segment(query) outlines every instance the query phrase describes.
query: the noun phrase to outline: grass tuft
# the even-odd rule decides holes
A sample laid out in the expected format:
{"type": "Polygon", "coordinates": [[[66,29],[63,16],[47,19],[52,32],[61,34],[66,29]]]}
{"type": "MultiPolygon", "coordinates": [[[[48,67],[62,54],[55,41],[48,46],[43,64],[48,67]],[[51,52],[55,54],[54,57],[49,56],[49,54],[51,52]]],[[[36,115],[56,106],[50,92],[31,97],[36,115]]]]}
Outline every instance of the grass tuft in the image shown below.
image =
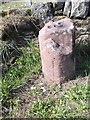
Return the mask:
{"type": "Polygon", "coordinates": [[[14,90],[18,88],[24,84],[28,79],[30,79],[31,76],[37,75],[37,76],[39,75],[41,71],[41,67],[40,56],[38,45],[34,42],[32,42],[32,41],[28,43],[28,47],[24,48],[22,48],[22,54],[16,61],[14,65],[11,65],[9,69],[3,77],[2,80],[2,91],[3,105],[5,102],[5,104],[7,103],[9,98],[13,95],[13,90],[14,90]]]}
{"type": "Polygon", "coordinates": [[[87,117],[85,116],[90,114],[89,113],[88,111],[90,108],[88,108],[87,94],[88,96],[89,92],[87,90],[87,85],[82,86],[78,87],[73,87],[67,90],[63,95],[59,97],[59,95],[57,99],[53,101],[53,98],[48,98],[46,101],[42,100],[44,101],[38,100],[38,102],[34,104],[33,104],[30,110],[29,115],[30,117],[39,118],[63,118],[61,117],[67,118],[71,118],[75,117],[74,118],[82,116],[83,117],[87,117]]]}

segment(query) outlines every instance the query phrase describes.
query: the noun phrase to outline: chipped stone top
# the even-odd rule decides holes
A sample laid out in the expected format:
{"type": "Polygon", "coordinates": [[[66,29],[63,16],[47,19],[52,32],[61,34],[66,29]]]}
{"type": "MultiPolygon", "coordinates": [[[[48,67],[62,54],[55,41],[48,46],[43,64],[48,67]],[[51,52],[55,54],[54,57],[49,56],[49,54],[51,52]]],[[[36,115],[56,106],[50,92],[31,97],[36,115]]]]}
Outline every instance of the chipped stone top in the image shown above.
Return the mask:
{"type": "Polygon", "coordinates": [[[66,19],[62,19],[58,21],[52,22],[54,21],[51,21],[46,24],[45,25],[39,32],[41,36],[42,35],[45,33],[47,34],[47,38],[48,36],[49,35],[56,32],[56,33],[65,32],[63,31],[68,31],[68,32],[74,29],[74,26],[72,20],[68,18],[64,18],[66,19]],[[48,29],[47,30],[47,28],[48,28],[48,29]]]}
{"type": "MultiPolygon", "coordinates": [[[[74,40],[73,42],[74,38],[73,40],[74,26],[72,20],[68,18],[63,19],[58,21],[54,21],[56,22],[51,21],[46,24],[45,25],[39,32],[39,40],[41,44],[40,43],[41,48],[42,46],[46,46],[44,50],[48,48],[48,49],[50,48],[54,48],[52,49],[54,52],[58,51],[57,53],[61,52],[59,53],[62,54],[67,55],[71,53],[72,53],[73,48],[74,44],[74,40]],[[58,48],[60,49],[57,49],[58,48]]],[[[41,49],[43,50],[42,47],[41,49]]]]}

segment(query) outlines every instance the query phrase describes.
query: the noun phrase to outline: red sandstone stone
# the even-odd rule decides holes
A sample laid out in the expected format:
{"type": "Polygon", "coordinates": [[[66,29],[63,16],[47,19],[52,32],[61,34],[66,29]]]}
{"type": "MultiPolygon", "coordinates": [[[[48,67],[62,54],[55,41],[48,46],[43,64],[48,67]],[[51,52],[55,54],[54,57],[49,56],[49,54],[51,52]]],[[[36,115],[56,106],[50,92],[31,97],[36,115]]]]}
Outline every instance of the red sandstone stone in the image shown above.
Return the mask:
{"type": "Polygon", "coordinates": [[[67,18],[54,22],[51,21],[48,23],[40,30],[39,35],[39,41],[40,49],[42,64],[42,69],[45,79],[47,83],[51,84],[53,83],[58,84],[65,81],[73,78],[75,73],[75,65],[73,53],[74,47],[73,48],[74,40],[73,36],[75,28],[74,27],[73,23],[70,19],[67,18]]]}

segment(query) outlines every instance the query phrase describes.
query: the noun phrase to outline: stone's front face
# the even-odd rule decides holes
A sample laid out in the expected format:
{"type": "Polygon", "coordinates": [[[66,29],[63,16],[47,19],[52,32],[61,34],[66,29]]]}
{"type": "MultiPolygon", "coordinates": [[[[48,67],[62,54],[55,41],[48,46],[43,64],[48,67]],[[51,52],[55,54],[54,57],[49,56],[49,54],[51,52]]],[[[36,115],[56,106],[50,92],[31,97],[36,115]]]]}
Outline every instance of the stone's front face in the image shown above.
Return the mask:
{"type": "Polygon", "coordinates": [[[60,20],[56,22],[53,22],[51,21],[48,23],[40,30],[39,35],[39,42],[41,55],[42,63],[42,70],[44,74],[45,79],[47,82],[52,84],[53,83],[57,84],[61,82],[65,82],[62,80],[66,80],[71,79],[74,77],[75,70],[75,66],[73,54],[74,54],[73,51],[74,50],[73,45],[74,39],[73,41],[74,26],[71,20],[67,18],[60,20]]]}

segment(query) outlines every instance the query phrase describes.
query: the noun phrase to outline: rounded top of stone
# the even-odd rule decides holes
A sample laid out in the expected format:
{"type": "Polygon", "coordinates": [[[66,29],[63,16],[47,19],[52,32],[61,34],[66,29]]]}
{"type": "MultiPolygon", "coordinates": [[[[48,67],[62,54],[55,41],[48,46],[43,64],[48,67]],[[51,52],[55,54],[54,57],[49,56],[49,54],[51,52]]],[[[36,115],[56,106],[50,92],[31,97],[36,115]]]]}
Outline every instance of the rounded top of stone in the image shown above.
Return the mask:
{"type": "Polygon", "coordinates": [[[52,33],[52,31],[56,31],[59,32],[65,30],[73,30],[74,29],[74,25],[71,19],[67,18],[63,18],[65,19],[62,19],[58,21],[52,22],[54,21],[50,21],[47,23],[45,25],[40,31],[40,33],[43,32],[41,33],[46,32],[46,34],[52,33]]]}

